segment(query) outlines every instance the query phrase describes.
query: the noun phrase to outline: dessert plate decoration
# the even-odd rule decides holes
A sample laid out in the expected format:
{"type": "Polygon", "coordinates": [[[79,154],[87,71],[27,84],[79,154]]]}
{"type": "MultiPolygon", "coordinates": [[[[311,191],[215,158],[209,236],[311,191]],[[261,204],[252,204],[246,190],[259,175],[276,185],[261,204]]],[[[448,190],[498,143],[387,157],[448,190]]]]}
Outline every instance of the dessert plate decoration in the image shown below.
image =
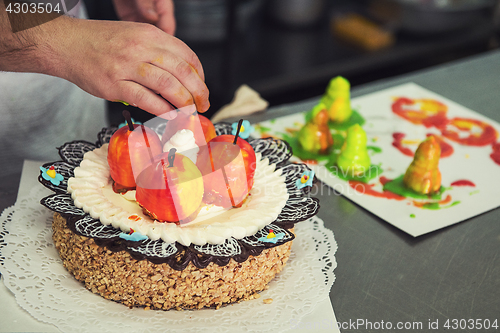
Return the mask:
{"type": "Polygon", "coordinates": [[[415,237],[446,227],[499,207],[500,201],[500,123],[484,116],[433,92],[412,83],[405,84],[349,100],[344,79],[333,79],[324,98],[311,110],[259,123],[253,125],[262,137],[273,137],[286,140],[293,149],[295,159],[307,163],[319,179],[337,193],[341,194],[396,227],[415,237]],[[432,149],[422,149],[419,154],[417,147],[429,137],[433,137],[432,149]],[[363,167],[364,173],[353,177],[349,169],[354,163],[363,167]],[[342,119],[334,118],[324,123],[326,111],[341,115],[342,119]],[[426,178],[430,181],[428,185],[411,186],[426,178]],[[350,101],[352,112],[348,118],[342,113],[349,108],[350,101]],[[433,184],[431,192],[417,190],[433,184]],[[351,139],[350,133],[357,130],[359,134],[351,139]],[[429,151],[441,151],[433,155],[423,153],[429,151]],[[414,175],[404,180],[405,173],[414,175]],[[362,129],[366,135],[360,135],[362,129]]]}
{"type": "MultiPolygon", "coordinates": [[[[55,193],[42,199],[42,205],[62,215],[68,222],[68,227],[78,235],[92,238],[100,246],[104,246],[115,252],[126,250],[135,260],[147,259],[155,264],[166,263],[175,270],[183,270],[191,261],[197,268],[205,268],[212,262],[224,267],[232,258],[238,262],[244,262],[250,255],[257,256],[265,249],[282,245],[294,239],[294,234],[289,230],[298,222],[306,220],[315,215],[319,208],[319,199],[309,197],[310,186],[297,187],[295,182],[310,170],[305,164],[291,164],[287,162],[293,154],[290,147],[285,141],[271,138],[249,140],[250,144],[256,152],[280,169],[285,181],[288,199],[277,218],[252,235],[240,238],[230,237],[220,244],[209,244],[199,245],[177,242],[166,242],[160,238],[155,240],[134,236],[135,230],[131,230],[127,233],[110,225],[105,225],[80,208],[76,207],[71,196],[67,191],[68,178],[74,177],[75,168],[79,166],[86,153],[107,144],[117,127],[110,127],[102,130],[99,134],[96,143],[77,141],[69,142],[58,148],[62,161],[44,164],[42,169],[55,171],[60,182],[53,182],[41,173],[39,177],[40,182],[55,193]]],[[[230,134],[232,130],[231,124],[219,123],[215,125],[217,135],[230,134]]],[[[164,123],[153,129],[158,133],[164,133],[164,123]]]]}

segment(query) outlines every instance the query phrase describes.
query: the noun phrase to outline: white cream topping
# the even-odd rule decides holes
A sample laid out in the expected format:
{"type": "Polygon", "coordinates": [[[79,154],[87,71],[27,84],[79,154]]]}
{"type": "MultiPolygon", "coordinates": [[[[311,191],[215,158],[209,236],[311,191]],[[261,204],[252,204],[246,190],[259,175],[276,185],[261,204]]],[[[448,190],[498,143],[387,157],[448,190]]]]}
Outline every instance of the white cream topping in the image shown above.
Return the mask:
{"type": "Polygon", "coordinates": [[[177,152],[182,154],[190,159],[196,165],[197,155],[199,151],[199,147],[196,145],[194,135],[192,131],[187,129],[182,129],[177,132],[171,137],[169,141],[164,144],[163,151],[165,152],[169,152],[171,148],[176,148],[177,152]]]}
{"type": "Polygon", "coordinates": [[[137,202],[136,201],[136,191],[134,190],[129,190],[129,191],[122,193],[120,193],[122,197],[129,201],[137,202]]]}
{"type": "Polygon", "coordinates": [[[248,198],[241,208],[224,209],[221,207],[210,205],[202,207],[199,215],[195,220],[181,226],[174,223],[164,223],[155,221],[143,214],[141,207],[133,201],[127,200],[126,196],[113,192],[107,157],[108,144],[86,153],[79,167],[75,168],[75,177],[68,180],[68,192],[72,195],[75,205],[80,208],[105,225],[111,225],[127,233],[132,228],[136,231],[147,236],[153,240],[161,239],[168,243],[177,242],[187,246],[192,243],[196,245],[213,244],[220,244],[230,237],[241,238],[252,235],[275,220],[288,200],[288,194],[284,177],[267,158],[261,160],[261,153],[256,154],[257,161],[253,187],[248,198]]]}

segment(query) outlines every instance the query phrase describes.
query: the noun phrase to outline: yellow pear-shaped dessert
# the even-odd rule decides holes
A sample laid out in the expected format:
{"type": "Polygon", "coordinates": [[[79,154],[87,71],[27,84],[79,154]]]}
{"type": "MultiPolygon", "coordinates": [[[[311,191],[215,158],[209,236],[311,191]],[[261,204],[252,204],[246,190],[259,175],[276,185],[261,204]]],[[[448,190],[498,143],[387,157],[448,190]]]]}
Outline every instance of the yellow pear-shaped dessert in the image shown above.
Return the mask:
{"type": "Polygon", "coordinates": [[[347,136],[336,164],[341,168],[343,172],[346,172],[350,175],[354,176],[361,175],[370,168],[370,163],[371,163],[367,148],[367,137],[365,132],[359,124],[356,124],[348,128],[347,132],[347,136]]]}
{"type": "Polygon", "coordinates": [[[323,154],[327,154],[330,148],[333,144],[333,139],[328,126],[328,115],[322,104],[320,103],[312,110],[313,118],[299,131],[298,138],[300,144],[304,150],[312,153],[323,154]]]}
{"type": "Polygon", "coordinates": [[[341,123],[347,120],[351,117],[352,113],[350,102],[350,83],[344,77],[338,76],[331,80],[329,84],[325,93],[321,99],[321,103],[323,103],[326,107],[330,120],[337,123],[341,123]]]}
{"type": "Polygon", "coordinates": [[[413,161],[408,168],[404,176],[403,181],[406,187],[420,194],[431,194],[439,191],[441,184],[441,174],[438,167],[441,151],[440,146],[434,136],[430,136],[420,144],[415,153],[413,161]]]}

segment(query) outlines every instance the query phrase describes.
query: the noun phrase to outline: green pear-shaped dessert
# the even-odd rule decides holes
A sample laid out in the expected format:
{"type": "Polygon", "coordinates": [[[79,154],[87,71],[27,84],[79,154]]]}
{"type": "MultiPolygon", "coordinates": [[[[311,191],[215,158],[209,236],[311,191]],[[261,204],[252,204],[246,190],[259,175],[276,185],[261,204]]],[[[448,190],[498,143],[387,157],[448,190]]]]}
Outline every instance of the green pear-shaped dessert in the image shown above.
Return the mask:
{"type": "Polygon", "coordinates": [[[333,145],[333,139],[328,126],[328,115],[322,104],[320,102],[312,111],[312,119],[301,128],[298,134],[298,139],[300,144],[305,151],[317,154],[328,154],[331,146],[333,145]]]}
{"type": "Polygon", "coordinates": [[[438,167],[441,151],[440,146],[435,137],[431,135],[419,145],[414,155],[414,159],[408,168],[403,179],[405,186],[414,191],[421,194],[432,194],[438,192],[441,186],[441,174],[438,167]]]}
{"type": "Polygon", "coordinates": [[[337,76],[330,81],[325,93],[321,99],[321,103],[323,103],[326,107],[329,117],[332,122],[341,123],[348,120],[352,116],[352,111],[350,103],[350,83],[344,78],[340,76],[337,76]]]}
{"type": "Polygon", "coordinates": [[[347,132],[347,136],[339,156],[338,155],[337,163],[338,167],[344,172],[352,176],[358,176],[362,174],[370,168],[370,163],[371,163],[367,148],[367,137],[365,132],[359,124],[356,124],[348,128],[347,132]]]}

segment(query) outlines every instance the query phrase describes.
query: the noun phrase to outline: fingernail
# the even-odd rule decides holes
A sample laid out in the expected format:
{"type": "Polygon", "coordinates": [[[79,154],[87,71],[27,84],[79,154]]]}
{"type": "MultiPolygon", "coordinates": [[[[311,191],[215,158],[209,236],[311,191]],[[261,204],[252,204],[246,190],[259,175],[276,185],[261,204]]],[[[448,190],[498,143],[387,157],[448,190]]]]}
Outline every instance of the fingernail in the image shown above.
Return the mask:
{"type": "Polygon", "coordinates": [[[189,115],[194,114],[192,113],[196,112],[196,106],[193,104],[187,106],[180,108],[179,107],[179,111],[183,112],[184,114],[189,115]]]}
{"type": "Polygon", "coordinates": [[[206,103],[203,109],[204,109],[204,112],[208,110],[210,108],[210,104],[208,101],[207,105],[206,103]]]}
{"type": "Polygon", "coordinates": [[[177,116],[177,111],[169,111],[169,112],[165,114],[165,118],[169,120],[175,119],[177,116]]]}

